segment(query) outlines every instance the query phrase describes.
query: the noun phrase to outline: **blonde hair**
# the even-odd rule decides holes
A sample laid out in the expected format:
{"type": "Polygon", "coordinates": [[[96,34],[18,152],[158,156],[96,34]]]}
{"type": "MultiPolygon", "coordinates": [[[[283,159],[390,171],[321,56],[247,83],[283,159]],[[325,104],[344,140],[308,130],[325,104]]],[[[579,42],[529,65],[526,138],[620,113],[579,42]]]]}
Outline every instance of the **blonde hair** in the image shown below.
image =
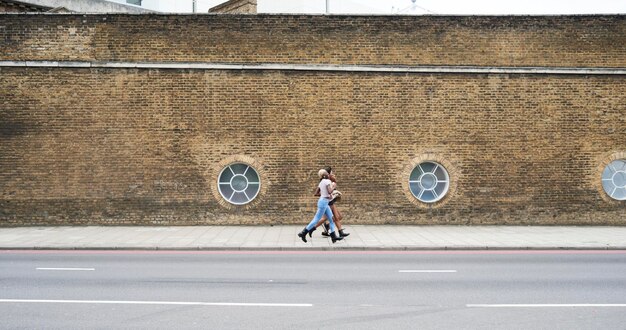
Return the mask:
{"type": "Polygon", "coordinates": [[[329,174],[328,173],[325,169],[321,169],[318,171],[318,175],[320,179],[326,176],[327,178],[329,174]]]}

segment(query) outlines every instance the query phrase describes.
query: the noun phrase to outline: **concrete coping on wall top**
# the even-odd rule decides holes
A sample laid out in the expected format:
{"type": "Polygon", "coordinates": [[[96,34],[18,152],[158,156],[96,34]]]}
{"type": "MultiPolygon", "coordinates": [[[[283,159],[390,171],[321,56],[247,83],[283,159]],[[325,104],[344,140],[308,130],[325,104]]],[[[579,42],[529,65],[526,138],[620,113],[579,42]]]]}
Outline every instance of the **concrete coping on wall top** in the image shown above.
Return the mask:
{"type": "Polygon", "coordinates": [[[583,67],[579,68],[569,67],[502,67],[480,66],[406,66],[384,65],[347,65],[325,64],[289,64],[275,63],[241,64],[201,62],[101,62],[79,61],[0,61],[0,67],[32,67],[37,68],[41,67],[62,68],[106,68],[129,69],[181,69],[204,70],[273,70],[296,71],[325,71],[348,72],[424,73],[453,73],[486,74],[552,74],[575,75],[626,75],[626,68],[583,67]]]}
{"type": "Polygon", "coordinates": [[[528,18],[593,17],[621,17],[626,16],[624,13],[590,13],[568,14],[444,14],[429,13],[420,15],[389,13],[316,13],[295,13],[283,12],[271,13],[267,12],[251,14],[229,13],[203,12],[198,12],[194,13],[190,12],[181,13],[177,12],[160,12],[142,8],[145,12],[83,12],[79,11],[69,12],[2,12],[0,15],[29,16],[80,16],[84,17],[93,16],[178,16],[195,16],[199,17],[214,16],[229,17],[227,16],[257,17],[342,17],[387,18],[403,18],[408,19],[435,18],[528,18]]]}

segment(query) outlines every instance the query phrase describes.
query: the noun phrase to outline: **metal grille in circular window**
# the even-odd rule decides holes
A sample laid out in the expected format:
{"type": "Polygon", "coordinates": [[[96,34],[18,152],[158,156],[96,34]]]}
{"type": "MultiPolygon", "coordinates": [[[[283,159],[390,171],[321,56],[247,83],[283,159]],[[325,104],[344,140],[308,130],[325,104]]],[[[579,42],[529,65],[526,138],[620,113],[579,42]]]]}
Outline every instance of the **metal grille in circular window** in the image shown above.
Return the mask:
{"type": "Polygon", "coordinates": [[[602,174],[602,183],[604,191],[612,198],[618,200],[626,200],[626,160],[615,160],[608,164],[605,168],[602,174]]]}
{"type": "Polygon", "coordinates": [[[447,172],[444,167],[437,163],[433,162],[423,162],[414,168],[410,175],[409,182],[409,187],[413,195],[419,200],[426,203],[433,203],[443,198],[447,192],[449,187],[449,177],[447,172]]]}
{"type": "Polygon", "coordinates": [[[260,179],[258,174],[254,168],[246,164],[236,163],[228,166],[221,171],[218,180],[218,188],[220,193],[225,200],[232,204],[239,205],[247,204],[257,196],[260,190],[260,179]]]}

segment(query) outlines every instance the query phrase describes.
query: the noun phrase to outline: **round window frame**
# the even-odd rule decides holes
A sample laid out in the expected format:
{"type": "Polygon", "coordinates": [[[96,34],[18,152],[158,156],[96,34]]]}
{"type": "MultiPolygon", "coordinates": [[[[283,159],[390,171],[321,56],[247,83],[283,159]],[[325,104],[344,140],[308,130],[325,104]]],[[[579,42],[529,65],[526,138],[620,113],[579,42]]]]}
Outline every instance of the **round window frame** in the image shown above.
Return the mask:
{"type": "Polygon", "coordinates": [[[412,196],[417,200],[422,203],[429,205],[433,205],[439,202],[445,198],[450,191],[451,182],[450,175],[448,169],[444,165],[439,162],[431,160],[425,160],[420,162],[413,167],[409,173],[407,182],[409,191],[412,196]],[[434,177],[436,181],[432,189],[426,189],[422,184],[421,180],[425,175],[430,175],[434,177]],[[425,191],[432,191],[436,198],[433,200],[425,200],[421,198],[421,197],[425,191]],[[439,167],[441,168],[445,177],[445,181],[439,181],[435,173],[439,167]],[[421,191],[418,197],[415,193],[411,187],[411,183],[416,183],[421,187],[421,191]],[[420,169],[421,173],[419,180],[411,180],[411,176],[418,167],[420,169]],[[444,192],[440,196],[435,191],[441,182],[445,182],[444,192]],[[427,163],[434,164],[435,166],[432,171],[426,172],[422,167],[422,165],[427,163]]]}
{"type": "Polygon", "coordinates": [[[443,154],[435,151],[423,151],[417,153],[413,158],[409,159],[398,173],[397,177],[397,181],[401,186],[402,192],[408,202],[420,209],[431,210],[443,208],[457,197],[459,180],[462,180],[462,173],[456,164],[459,160],[447,154],[443,154]],[[409,185],[409,181],[410,175],[415,167],[424,162],[428,161],[437,163],[443,166],[448,173],[449,181],[449,187],[447,193],[442,199],[434,203],[426,203],[422,202],[416,198],[411,191],[409,185]]]}
{"type": "Polygon", "coordinates": [[[602,170],[601,175],[601,184],[602,190],[606,195],[609,199],[616,201],[626,201],[626,193],[622,199],[614,197],[615,192],[619,189],[622,189],[626,191],[626,185],[618,187],[614,181],[615,176],[619,173],[624,173],[626,176],[626,159],[617,158],[610,161],[606,164],[602,170]],[[614,188],[611,192],[607,191],[605,184],[605,182],[609,182],[609,180],[614,188]],[[616,168],[611,165],[617,162],[623,163],[619,170],[615,169],[616,168]],[[613,171],[609,174],[611,178],[605,178],[605,174],[608,170],[613,171]]]}
{"type": "Polygon", "coordinates": [[[218,194],[222,197],[222,200],[231,205],[238,206],[243,206],[249,204],[258,198],[262,190],[262,181],[260,172],[251,164],[244,162],[239,161],[235,161],[224,166],[220,171],[217,177],[216,185],[218,194]],[[258,179],[258,188],[255,193],[253,197],[249,197],[245,192],[245,191],[250,183],[245,175],[249,169],[252,169],[256,175],[258,179]],[[222,184],[221,180],[222,176],[227,169],[229,169],[233,175],[228,183],[230,187],[233,191],[232,195],[228,198],[226,197],[221,188],[222,184]],[[242,190],[237,190],[233,187],[232,180],[238,176],[243,176],[246,180],[246,187],[242,190]],[[242,203],[233,202],[232,199],[237,192],[243,192],[248,200],[242,203]],[[234,170],[230,167],[234,165],[244,165],[248,167],[243,174],[236,174],[234,170]]]}

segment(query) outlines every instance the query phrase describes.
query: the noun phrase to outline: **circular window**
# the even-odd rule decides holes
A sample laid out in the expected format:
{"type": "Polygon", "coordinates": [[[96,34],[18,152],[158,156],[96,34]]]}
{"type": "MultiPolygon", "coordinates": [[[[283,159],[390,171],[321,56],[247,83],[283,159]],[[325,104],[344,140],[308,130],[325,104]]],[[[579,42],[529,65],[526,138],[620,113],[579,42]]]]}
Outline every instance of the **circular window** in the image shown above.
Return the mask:
{"type": "Polygon", "coordinates": [[[602,183],[604,191],[612,198],[618,200],[626,200],[626,160],[615,160],[607,165],[602,173],[602,183]]]}
{"type": "Polygon", "coordinates": [[[257,171],[249,165],[241,163],[232,164],[224,168],[221,172],[218,179],[218,188],[222,197],[231,204],[240,205],[246,204],[253,200],[258,194],[260,190],[260,180],[257,171]]]}
{"type": "Polygon", "coordinates": [[[412,194],[419,200],[426,203],[433,203],[443,198],[447,192],[449,187],[449,178],[448,173],[443,166],[434,162],[423,162],[414,168],[410,175],[409,182],[409,187],[412,194]]]}

